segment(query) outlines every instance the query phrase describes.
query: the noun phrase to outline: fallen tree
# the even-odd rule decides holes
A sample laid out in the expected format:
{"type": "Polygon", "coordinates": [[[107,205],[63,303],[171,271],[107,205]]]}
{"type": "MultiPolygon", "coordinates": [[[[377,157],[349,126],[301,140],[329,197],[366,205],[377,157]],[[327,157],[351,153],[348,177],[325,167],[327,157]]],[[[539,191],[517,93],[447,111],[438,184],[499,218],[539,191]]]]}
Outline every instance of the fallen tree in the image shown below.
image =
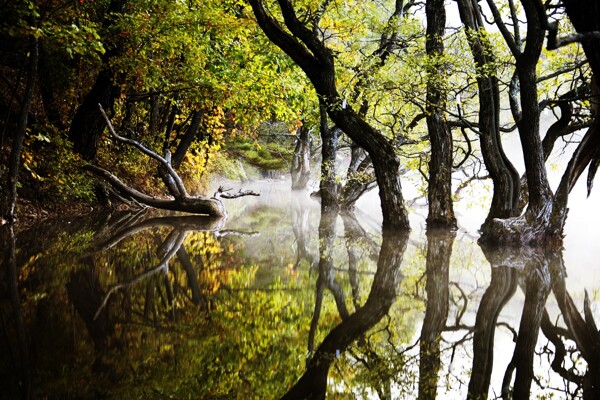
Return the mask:
{"type": "Polygon", "coordinates": [[[158,174],[172,198],[160,198],[148,195],[128,186],[115,175],[103,168],[90,164],[83,168],[93,173],[108,183],[122,201],[128,203],[133,203],[139,206],[206,215],[219,218],[226,217],[226,210],[220,198],[230,199],[250,195],[259,197],[259,193],[250,190],[233,193],[229,193],[230,189],[219,188],[212,197],[198,196],[190,196],[187,191],[181,178],[173,168],[171,164],[171,154],[168,149],[164,157],[149,149],[139,142],[119,135],[101,105],[97,104],[106,123],[112,139],[118,142],[132,146],[159,163],[158,174]]]}

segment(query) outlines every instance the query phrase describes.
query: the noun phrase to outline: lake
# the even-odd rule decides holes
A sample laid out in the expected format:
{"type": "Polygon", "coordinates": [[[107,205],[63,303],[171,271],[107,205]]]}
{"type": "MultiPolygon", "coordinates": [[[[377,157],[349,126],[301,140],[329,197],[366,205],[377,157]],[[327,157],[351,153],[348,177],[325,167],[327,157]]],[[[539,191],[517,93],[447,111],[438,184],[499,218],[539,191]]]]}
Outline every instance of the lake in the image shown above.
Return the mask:
{"type": "Polygon", "coordinates": [[[486,205],[463,200],[456,205],[461,228],[456,232],[425,232],[426,207],[417,199],[411,209],[412,233],[380,232],[381,217],[376,192],[360,200],[355,214],[321,215],[319,203],[307,191],[291,192],[288,181],[264,180],[245,184],[262,195],[226,201],[228,220],[153,212],[120,212],[42,222],[4,244],[0,289],[0,398],[113,398],[274,399],[279,398],[438,399],[500,397],[503,390],[514,390],[517,398],[583,398],[583,387],[598,380],[598,359],[600,339],[590,317],[598,319],[599,265],[596,248],[597,214],[589,212],[591,201],[576,192],[566,231],[565,248],[481,248],[477,243],[477,228],[485,218],[486,205]],[[587,289],[590,307],[583,313],[587,289]],[[7,262],[13,250],[16,263],[7,262]]]}

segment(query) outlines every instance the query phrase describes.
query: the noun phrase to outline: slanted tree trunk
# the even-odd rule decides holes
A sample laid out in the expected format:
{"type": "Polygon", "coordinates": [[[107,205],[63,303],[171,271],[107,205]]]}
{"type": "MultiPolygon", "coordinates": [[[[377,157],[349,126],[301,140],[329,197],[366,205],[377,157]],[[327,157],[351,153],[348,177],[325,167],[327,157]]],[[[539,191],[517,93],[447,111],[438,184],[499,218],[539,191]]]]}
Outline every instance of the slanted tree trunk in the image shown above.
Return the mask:
{"type": "Polygon", "coordinates": [[[297,190],[305,189],[310,179],[311,170],[310,165],[310,131],[306,126],[302,125],[298,130],[298,133],[296,141],[296,146],[294,150],[291,167],[292,189],[297,190]]]}
{"type": "Polygon", "coordinates": [[[446,88],[447,82],[446,69],[442,59],[444,52],[443,38],[445,31],[446,17],[444,0],[427,0],[426,5],[427,28],[426,35],[426,49],[429,65],[427,81],[426,112],[426,118],[431,147],[431,153],[429,165],[428,199],[429,207],[427,221],[427,226],[432,228],[439,227],[445,227],[456,228],[456,219],[454,215],[452,196],[452,134],[445,121],[444,110],[446,106],[446,88]]]}
{"type": "Polygon", "coordinates": [[[538,8],[530,1],[522,1],[527,21],[527,35],[525,39],[525,47],[521,51],[521,45],[508,32],[503,24],[495,7],[491,7],[499,27],[516,61],[516,69],[519,85],[521,114],[517,124],[520,140],[524,156],[528,195],[528,205],[525,215],[504,220],[496,219],[491,221],[483,227],[481,240],[508,243],[512,242],[521,243],[541,242],[548,238],[552,230],[550,224],[553,202],[553,195],[548,182],[545,164],[545,156],[539,129],[539,123],[540,111],[537,94],[537,84],[536,67],[541,53],[544,37],[543,19],[546,15],[540,15],[538,8]]]}
{"type": "MultiPolygon", "coordinates": [[[[562,178],[556,193],[552,218],[555,234],[561,234],[566,221],[568,198],[570,192],[586,168],[588,168],[588,196],[591,191],[596,172],[600,161],[600,121],[598,117],[600,110],[600,85],[598,81],[600,74],[600,40],[584,36],[594,34],[598,35],[600,31],[600,7],[598,3],[592,0],[575,1],[571,0],[565,0],[564,5],[567,14],[578,34],[583,36],[580,40],[593,74],[591,86],[591,109],[593,122],[575,151],[562,178]]],[[[549,36],[549,46],[552,38],[556,42],[557,31],[552,31],[549,36]]]]}
{"type": "Polygon", "coordinates": [[[198,137],[202,138],[203,134],[201,131],[202,124],[202,120],[204,112],[199,110],[193,112],[191,121],[188,130],[185,134],[181,139],[173,156],[172,160],[172,164],[175,169],[178,169],[184,159],[187,152],[194,141],[198,137]]]}
{"type": "MultiPolygon", "coordinates": [[[[516,216],[520,189],[519,175],[504,153],[501,141],[499,124],[500,110],[500,99],[497,77],[491,72],[487,74],[478,74],[477,80],[479,99],[479,125],[481,149],[485,165],[494,184],[491,206],[482,229],[494,218],[506,218],[516,216]]],[[[493,51],[490,44],[478,31],[484,29],[482,19],[477,2],[473,0],[457,0],[461,19],[466,30],[466,34],[476,66],[482,70],[489,71],[489,66],[494,64],[493,51]]]]}
{"type": "Polygon", "coordinates": [[[335,82],[335,66],[333,53],[319,38],[317,30],[311,30],[298,19],[293,6],[289,0],[278,0],[285,29],[265,8],[264,2],[260,0],[249,0],[258,23],[269,39],[293,59],[304,71],[314,87],[331,120],[358,145],[365,149],[371,157],[378,183],[383,217],[383,228],[410,230],[408,215],[403,203],[403,197],[399,174],[400,163],[391,140],[383,135],[363,119],[339,94],[335,82]]]}

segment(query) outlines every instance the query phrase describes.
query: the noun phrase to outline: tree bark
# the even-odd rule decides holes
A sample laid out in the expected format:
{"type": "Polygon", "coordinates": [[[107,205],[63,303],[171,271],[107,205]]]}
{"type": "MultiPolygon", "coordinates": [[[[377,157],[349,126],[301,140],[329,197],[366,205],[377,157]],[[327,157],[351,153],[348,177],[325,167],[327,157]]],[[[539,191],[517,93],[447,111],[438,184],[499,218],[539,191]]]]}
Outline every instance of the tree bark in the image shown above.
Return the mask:
{"type": "Polygon", "coordinates": [[[537,8],[529,1],[524,1],[523,5],[527,20],[527,32],[525,48],[521,54],[516,54],[516,69],[519,81],[522,116],[517,124],[524,157],[529,201],[527,211],[530,222],[543,221],[548,225],[552,204],[552,193],[548,182],[545,164],[545,156],[539,130],[540,109],[537,93],[537,82],[536,67],[542,50],[544,35],[541,18],[546,16],[539,15],[537,8]]]}
{"type": "Polygon", "coordinates": [[[336,160],[339,137],[339,129],[336,127],[329,128],[326,107],[321,101],[319,105],[320,115],[320,131],[322,142],[321,179],[320,184],[321,206],[322,213],[336,212],[339,209],[338,198],[339,185],[336,179],[336,160]]]}
{"type": "Polygon", "coordinates": [[[292,189],[297,190],[305,189],[310,179],[311,170],[310,165],[310,131],[306,126],[302,125],[298,130],[298,133],[296,141],[296,146],[294,150],[291,167],[292,189]]]}
{"type": "Polygon", "coordinates": [[[430,65],[427,79],[426,118],[431,147],[429,167],[428,198],[429,208],[427,220],[427,228],[444,227],[456,228],[456,220],[453,209],[451,180],[452,176],[452,134],[445,121],[444,112],[447,97],[445,88],[447,84],[447,78],[442,58],[444,53],[443,39],[445,31],[446,17],[444,0],[427,0],[426,5],[427,28],[426,35],[426,51],[430,65]]]}
{"type": "Polygon", "coordinates": [[[182,137],[172,158],[172,164],[174,169],[178,169],[183,161],[188,150],[194,141],[198,136],[202,137],[203,133],[199,133],[201,129],[203,113],[202,111],[194,111],[188,130],[183,137],[182,137]]]}
{"type": "MultiPolygon", "coordinates": [[[[506,218],[516,216],[520,189],[519,174],[506,156],[502,147],[499,124],[500,110],[500,99],[497,76],[493,73],[478,74],[477,81],[479,97],[479,118],[480,140],[483,159],[494,185],[491,206],[482,229],[494,218],[506,218]]],[[[475,63],[478,69],[489,72],[489,66],[494,64],[493,53],[490,44],[477,32],[484,29],[477,2],[473,0],[458,0],[459,11],[475,63]]]]}
{"type": "Polygon", "coordinates": [[[2,218],[11,223],[15,222],[16,216],[15,210],[17,198],[17,187],[21,162],[21,157],[23,149],[23,143],[28,123],[29,110],[33,99],[38,67],[39,53],[39,47],[38,40],[34,37],[30,35],[28,44],[29,54],[29,59],[27,63],[27,69],[26,86],[20,111],[18,116],[16,133],[13,138],[9,162],[7,180],[7,190],[4,195],[2,201],[2,218]]]}

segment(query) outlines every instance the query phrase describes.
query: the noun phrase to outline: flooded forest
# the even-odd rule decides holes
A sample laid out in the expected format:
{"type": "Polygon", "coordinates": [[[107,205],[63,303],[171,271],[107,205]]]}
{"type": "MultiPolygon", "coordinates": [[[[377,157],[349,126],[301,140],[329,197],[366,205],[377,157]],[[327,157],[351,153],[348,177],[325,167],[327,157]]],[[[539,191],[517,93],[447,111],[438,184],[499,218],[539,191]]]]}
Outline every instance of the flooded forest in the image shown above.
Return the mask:
{"type": "Polygon", "coordinates": [[[595,254],[600,223],[595,175],[600,161],[599,103],[600,43],[600,5],[594,0],[425,0],[421,1],[161,0],[24,0],[0,5],[0,399],[76,398],[221,399],[600,399],[600,264],[595,254]]]}

